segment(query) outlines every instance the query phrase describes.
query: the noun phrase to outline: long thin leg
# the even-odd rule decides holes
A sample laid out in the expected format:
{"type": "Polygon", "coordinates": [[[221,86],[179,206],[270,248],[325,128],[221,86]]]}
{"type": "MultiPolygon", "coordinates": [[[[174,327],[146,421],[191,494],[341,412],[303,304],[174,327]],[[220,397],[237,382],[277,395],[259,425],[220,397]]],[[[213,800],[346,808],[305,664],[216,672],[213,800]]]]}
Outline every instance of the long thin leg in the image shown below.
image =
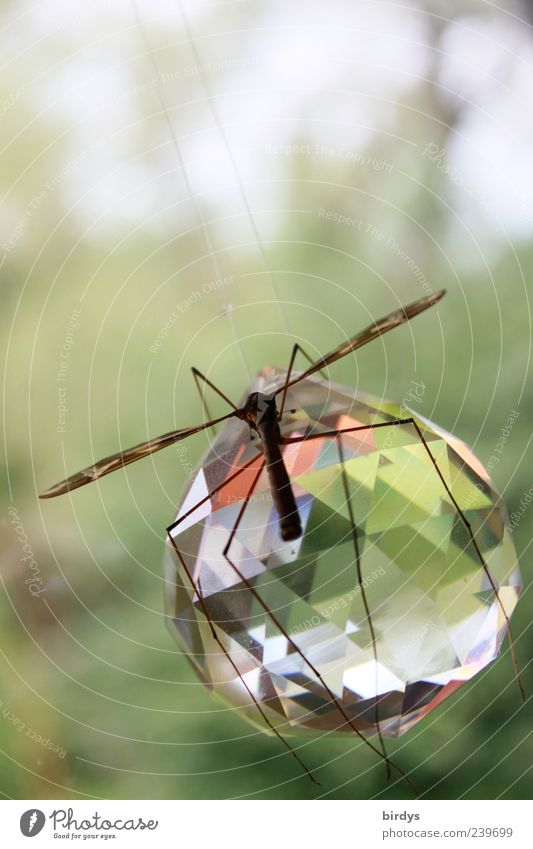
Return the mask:
{"type": "Polygon", "coordinates": [[[392,421],[359,426],[298,437],[283,438],[283,444],[289,444],[328,437],[336,437],[340,434],[354,433],[359,431],[390,426],[409,425],[413,426],[429,457],[444,487],[467,530],[482,567],[489,581],[505,620],[515,678],[521,697],[521,701],[525,703],[525,694],[520,675],[509,618],[500,597],[499,593],[480,549],[469,521],[459,506],[448,485],[416,421],[412,418],[400,419],[392,421]]]}
{"type": "Polygon", "coordinates": [[[268,717],[240,672],[238,667],[219,637],[215,628],[215,624],[211,618],[201,590],[200,581],[195,583],[193,578],[179,549],[176,544],[174,539],[170,536],[171,541],[192,589],[197,593],[202,611],[208,623],[212,637],[224,654],[230,664],[236,673],[266,724],[277,737],[308,776],[313,783],[320,787],[320,784],[309,769],[305,765],[297,753],[278,730],[268,717]]]}
{"type": "Polygon", "coordinates": [[[215,628],[215,624],[211,618],[201,589],[200,580],[196,583],[174,538],[171,533],[175,528],[204,503],[220,491],[229,483],[249,468],[262,454],[258,454],[236,472],[225,480],[223,484],[216,487],[175,522],[167,528],[169,538],[193,591],[197,593],[202,611],[208,623],[213,638],[224,654],[238,676],[253,702],[267,725],[278,738],[315,785],[320,786],[320,784],[288,742],[272,723],[268,717],[241,674],[236,664],[219,637],[215,628]]]}
{"type": "MultiPolygon", "coordinates": [[[[295,343],[292,350],[282,395],[278,416],[280,420],[284,412],[287,390],[290,382],[296,356],[299,351],[313,366],[314,362],[313,359],[306,352],[299,343],[295,343]]],[[[324,377],[326,377],[325,371],[319,369],[319,373],[324,377]]]]}
{"type": "Polygon", "coordinates": [[[167,527],[167,532],[169,533],[177,527],[196,510],[202,505],[212,498],[212,496],[216,494],[220,491],[228,484],[253,465],[262,455],[261,451],[246,463],[233,474],[224,480],[224,482],[211,490],[208,494],[201,499],[184,514],[167,527]]]}
{"type": "Polygon", "coordinates": [[[393,768],[409,785],[414,793],[418,795],[415,786],[407,774],[368,740],[364,736],[354,724],[333,692],[328,686],[318,670],[311,662],[297,645],[255,588],[239,569],[229,556],[229,552],[247,506],[264,467],[264,462],[260,467],[246,496],[243,501],[237,517],[223,552],[224,557],[241,581],[253,595],[280,632],[290,644],[293,649],[304,661],[319,681],[344,720],[364,743],[376,754],[393,768]]]}
{"type": "MultiPolygon", "coordinates": [[[[207,385],[233,408],[234,411],[238,409],[234,403],[211,381],[201,372],[194,366],[190,368],[201,399],[204,411],[208,419],[212,419],[209,406],[205,398],[205,385],[207,385]]],[[[216,428],[213,429],[216,433],[216,428]]]]}
{"type": "Polygon", "coordinates": [[[307,434],[303,436],[293,437],[283,437],[281,444],[286,445],[294,443],[300,443],[306,441],[311,441],[315,439],[322,439],[328,437],[335,438],[340,434],[347,434],[365,430],[376,429],[412,423],[412,419],[399,419],[394,421],[376,423],[368,425],[360,425],[352,427],[321,432],[307,434]]]}
{"type": "MultiPolygon", "coordinates": [[[[337,444],[342,473],[343,485],[350,522],[355,556],[358,587],[362,598],[371,637],[374,659],[376,666],[376,680],[378,673],[378,662],[376,637],[363,580],[358,533],[351,498],[348,477],[345,466],[344,454],[342,444],[342,437],[340,432],[337,436],[337,444]]],[[[387,773],[387,780],[390,780],[391,772],[385,744],[381,730],[379,718],[379,704],[381,700],[376,687],[376,693],[374,702],[375,714],[375,724],[382,753],[385,761],[387,773]]]]}

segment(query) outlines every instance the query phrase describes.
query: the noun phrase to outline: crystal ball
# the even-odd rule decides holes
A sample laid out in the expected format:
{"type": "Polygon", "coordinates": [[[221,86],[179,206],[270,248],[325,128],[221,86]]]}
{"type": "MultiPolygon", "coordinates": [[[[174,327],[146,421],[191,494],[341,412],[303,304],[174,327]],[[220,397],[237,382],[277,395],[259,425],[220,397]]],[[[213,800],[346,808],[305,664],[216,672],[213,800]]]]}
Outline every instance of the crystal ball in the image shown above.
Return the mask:
{"type": "MultiPolygon", "coordinates": [[[[259,443],[245,423],[231,418],[211,440],[209,450],[189,476],[176,519],[169,527],[165,566],[165,603],[167,624],[201,681],[216,696],[266,732],[265,716],[284,734],[299,730],[374,733],[398,737],[496,658],[522,586],[506,510],[485,469],[466,444],[416,412],[417,392],[411,392],[412,404],[397,404],[312,376],[294,385],[288,392],[280,428],[286,443],[281,448],[302,520],[303,536],[293,542],[283,542],[259,443]],[[411,423],[397,423],[414,418],[427,445],[411,423]],[[479,550],[474,545],[465,520],[469,523],[479,550]]],[[[283,385],[285,371],[268,368],[259,373],[248,391],[270,392],[283,385]]],[[[180,447],[182,465],[194,446],[180,447]]]]}

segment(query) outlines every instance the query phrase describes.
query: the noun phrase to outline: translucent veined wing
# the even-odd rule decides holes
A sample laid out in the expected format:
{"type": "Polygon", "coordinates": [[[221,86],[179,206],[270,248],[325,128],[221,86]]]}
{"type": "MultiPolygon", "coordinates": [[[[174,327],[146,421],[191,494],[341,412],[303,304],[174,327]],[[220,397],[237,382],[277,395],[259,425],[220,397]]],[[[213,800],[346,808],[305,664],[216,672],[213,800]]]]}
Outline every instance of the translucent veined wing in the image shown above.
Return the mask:
{"type": "Polygon", "coordinates": [[[51,487],[38,496],[42,498],[50,498],[61,495],[85,485],[140,459],[221,422],[236,415],[235,411],[221,417],[196,426],[175,430],[159,436],[124,451],[118,452],[99,461],[51,487]]]}
{"type": "Polygon", "coordinates": [[[446,290],[442,290],[434,294],[429,295],[393,312],[370,325],[362,331],[314,363],[306,370],[278,390],[276,394],[284,391],[289,387],[306,378],[318,371],[328,366],[371,341],[396,327],[400,326],[438,302],[446,294],[446,290]]]}

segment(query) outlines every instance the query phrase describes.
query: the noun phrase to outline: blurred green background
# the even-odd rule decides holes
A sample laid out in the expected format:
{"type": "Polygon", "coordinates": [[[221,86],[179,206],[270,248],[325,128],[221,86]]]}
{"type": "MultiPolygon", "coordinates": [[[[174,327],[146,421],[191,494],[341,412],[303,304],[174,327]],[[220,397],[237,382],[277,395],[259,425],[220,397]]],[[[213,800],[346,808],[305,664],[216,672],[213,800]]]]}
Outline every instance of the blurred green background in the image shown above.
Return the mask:
{"type": "MultiPolygon", "coordinates": [[[[530,302],[533,265],[532,39],[528,4],[444,3],[301,2],[155,3],[72,4],[53,0],[49,4],[2,3],[1,156],[0,320],[4,373],[1,540],[0,687],[0,793],[13,798],[410,798],[403,785],[386,786],[383,769],[361,743],[341,736],[302,741],[299,752],[323,784],[320,795],[280,746],[210,699],[175,646],[163,622],[163,541],[188,471],[208,444],[204,436],[194,437],[180,456],[173,448],[57,501],[38,502],[37,492],[92,460],[162,432],[202,420],[202,408],[189,371],[196,364],[236,400],[263,364],[285,365],[295,338],[317,355],[395,307],[444,286],[449,293],[438,309],[334,367],[336,380],[401,402],[415,379],[427,385],[419,411],[469,442],[489,465],[512,410],[520,412],[491,471],[511,513],[526,504],[514,533],[526,586],[514,620],[516,647],[528,697],[533,685],[529,662],[531,508],[530,302]],[[196,202],[188,194],[169,125],[179,142],[196,202]],[[242,183],[263,247],[262,252],[242,200],[242,183]],[[216,269],[206,253],[205,233],[216,251],[216,269]],[[38,580],[39,594],[29,592],[29,578],[38,580]]],[[[531,709],[520,706],[507,647],[498,661],[389,749],[428,798],[526,798],[531,795],[531,709]]]]}

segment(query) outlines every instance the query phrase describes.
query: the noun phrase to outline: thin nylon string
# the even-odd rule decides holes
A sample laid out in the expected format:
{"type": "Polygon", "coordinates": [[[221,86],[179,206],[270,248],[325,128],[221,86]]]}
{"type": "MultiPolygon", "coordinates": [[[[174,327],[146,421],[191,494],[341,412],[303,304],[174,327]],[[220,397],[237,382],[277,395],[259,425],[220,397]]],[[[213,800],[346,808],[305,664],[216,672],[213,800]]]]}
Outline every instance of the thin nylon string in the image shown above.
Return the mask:
{"type": "MultiPolygon", "coordinates": [[[[209,233],[206,221],[197,197],[194,192],[185,163],[180,144],[173,125],[162,89],[159,69],[139,11],[137,0],[131,0],[139,30],[142,38],[147,57],[151,64],[157,83],[156,88],[162,111],[164,114],[177,155],[180,169],[182,173],[188,196],[194,206],[206,252],[210,259],[214,279],[221,279],[222,275],[219,264],[209,233]]],[[[236,331],[230,306],[222,303],[222,309],[228,320],[234,339],[237,344],[243,367],[251,380],[251,373],[244,354],[241,341],[236,331]]]]}
{"type": "MultiPolygon", "coordinates": [[[[206,95],[212,116],[225,147],[234,171],[240,195],[256,241],[261,257],[263,266],[278,310],[285,334],[289,336],[289,331],[274,278],[258,228],[257,224],[247,197],[244,181],[217,108],[214,93],[205,76],[199,73],[200,83],[206,95]]],[[[201,58],[194,35],[191,29],[182,0],[176,0],[176,4],[181,14],[185,30],[197,67],[201,70],[202,64],[201,58]]]]}

